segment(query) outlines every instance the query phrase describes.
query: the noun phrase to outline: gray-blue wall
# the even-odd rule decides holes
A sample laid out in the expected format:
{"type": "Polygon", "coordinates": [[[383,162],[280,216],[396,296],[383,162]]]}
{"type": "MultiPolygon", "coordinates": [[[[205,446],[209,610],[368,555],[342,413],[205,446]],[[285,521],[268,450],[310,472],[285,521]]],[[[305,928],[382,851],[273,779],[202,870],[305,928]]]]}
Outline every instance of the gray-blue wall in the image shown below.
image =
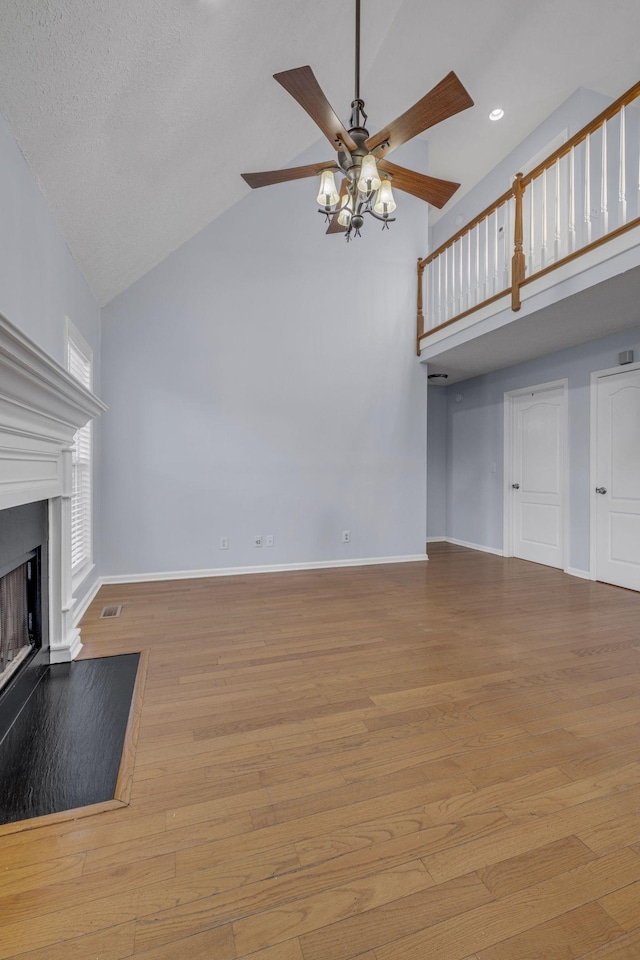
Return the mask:
{"type": "MultiPolygon", "coordinates": [[[[100,395],[100,310],[48,207],[18,147],[6,120],[0,116],[0,312],[59,363],[65,366],[65,317],[69,318],[94,350],[94,392],[100,395]]],[[[99,471],[95,470],[94,529],[99,527],[99,471]]],[[[79,599],[93,586],[98,569],[75,592],[79,599]]],[[[94,431],[97,464],[99,457],[100,425],[97,421],[94,431]]],[[[94,560],[99,568],[99,544],[97,537],[94,542],[94,560]]]]}
{"type": "MultiPolygon", "coordinates": [[[[397,221],[383,234],[377,221],[367,220],[362,237],[347,245],[342,236],[327,236],[315,204],[316,182],[306,180],[254,191],[103,309],[103,398],[111,408],[104,418],[103,525],[104,573],[117,575],[424,554],[426,530],[426,372],[415,356],[415,261],[427,248],[426,204],[399,193],[397,221]],[[255,535],[274,535],[274,548],[252,546],[255,535]],[[341,543],[342,530],[351,530],[351,544],[341,543]],[[218,548],[222,536],[229,536],[229,550],[218,548]]],[[[426,144],[417,143],[397,161],[426,170],[426,144]]],[[[324,143],[298,161],[309,162],[327,155],[324,143]]]]}
{"type": "Polygon", "coordinates": [[[430,385],[428,389],[427,428],[427,538],[442,539],[446,535],[447,523],[446,509],[447,503],[447,420],[446,416],[447,400],[446,388],[430,385]]]}
{"type": "MultiPolygon", "coordinates": [[[[588,343],[522,364],[446,387],[446,437],[445,444],[447,463],[446,492],[446,536],[498,550],[503,549],[503,498],[504,392],[566,378],[569,382],[569,493],[570,567],[586,572],[589,568],[590,438],[590,376],[592,372],[617,366],[617,353],[631,348],[640,360],[640,327],[588,343]]],[[[442,453],[442,436],[435,432],[429,435],[428,459],[442,453]]]]}

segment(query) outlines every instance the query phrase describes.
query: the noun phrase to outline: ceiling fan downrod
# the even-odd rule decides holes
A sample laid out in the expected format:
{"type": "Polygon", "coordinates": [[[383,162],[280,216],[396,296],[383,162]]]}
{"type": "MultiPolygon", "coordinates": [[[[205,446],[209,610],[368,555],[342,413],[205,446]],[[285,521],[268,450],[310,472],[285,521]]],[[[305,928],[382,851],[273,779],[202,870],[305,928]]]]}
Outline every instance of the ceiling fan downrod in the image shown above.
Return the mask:
{"type": "Polygon", "coordinates": [[[326,98],[310,66],[302,66],[274,74],[274,78],[306,111],[337,152],[334,160],[277,170],[242,174],[243,179],[253,188],[309,177],[320,177],[317,199],[319,211],[329,222],[327,234],[344,234],[347,240],[359,235],[366,214],[380,221],[385,230],[392,221],[396,205],[392,190],[392,180],[397,188],[439,208],[445,205],[459,187],[458,183],[427,176],[389,162],[388,154],[432,126],[474,105],[472,99],[453,71],[408,110],[371,137],[366,128],[367,117],[360,94],[361,38],[361,0],[355,0],[355,97],[351,105],[351,127],[347,130],[326,98]],[[339,189],[334,178],[338,172],[343,175],[339,189]]]}
{"type": "Polygon", "coordinates": [[[360,50],[361,28],[361,0],[355,0],[356,13],[355,14],[355,95],[351,105],[352,109],[350,124],[350,129],[364,129],[368,117],[364,111],[364,102],[360,96],[360,50]]]}

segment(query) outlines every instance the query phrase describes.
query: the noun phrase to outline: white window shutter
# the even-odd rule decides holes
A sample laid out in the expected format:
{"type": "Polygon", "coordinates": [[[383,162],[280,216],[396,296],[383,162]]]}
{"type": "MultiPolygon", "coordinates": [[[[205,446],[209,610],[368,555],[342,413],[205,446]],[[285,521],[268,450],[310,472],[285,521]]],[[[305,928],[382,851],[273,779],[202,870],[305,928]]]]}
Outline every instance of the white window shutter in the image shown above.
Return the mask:
{"type": "MultiPolygon", "coordinates": [[[[92,425],[89,423],[76,432],[73,445],[72,462],[71,539],[72,573],[76,573],[86,564],[91,563],[92,553],[92,425]]],[[[69,372],[84,386],[91,390],[92,380],[92,362],[89,350],[83,351],[70,332],[67,343],[67,363],[69,372]]]]}

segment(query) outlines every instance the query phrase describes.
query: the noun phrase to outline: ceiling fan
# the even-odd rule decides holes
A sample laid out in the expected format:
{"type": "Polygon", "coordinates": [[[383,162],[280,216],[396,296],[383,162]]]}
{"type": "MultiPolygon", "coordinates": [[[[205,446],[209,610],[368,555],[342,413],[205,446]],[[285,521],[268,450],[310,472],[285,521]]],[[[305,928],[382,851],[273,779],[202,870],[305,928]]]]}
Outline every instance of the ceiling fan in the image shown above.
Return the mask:
{"type": "Polygon", "coordinates": [[[439,208],[445,205],[458,188],[459,183],[430,177],[398,166],[386,160],[389,153],[425,130],[473,105],[473,101],[455,73],[451,72],[416,104],[372,137],[366,128],[367,116],[360,94],[360,0],[356,0],[355,57],[355,97],[351,104],[350,126],[347,130],[328,102],[310,66],[303,66],[275,74],[274,78],[292,95],[315,122],[337,151],[337,160],[272,171],[242,174],[243,179],[253,188],[320,175],[320,185],[317,201],[329,224],[327,233],[345,233],[347,240],[359,235],[366,213],[381,221],[386,229],[396,206],[391,184],[439,208]],[[339,193],[335,181],[335,171],[341,171],[343,178],[339,193]]]}

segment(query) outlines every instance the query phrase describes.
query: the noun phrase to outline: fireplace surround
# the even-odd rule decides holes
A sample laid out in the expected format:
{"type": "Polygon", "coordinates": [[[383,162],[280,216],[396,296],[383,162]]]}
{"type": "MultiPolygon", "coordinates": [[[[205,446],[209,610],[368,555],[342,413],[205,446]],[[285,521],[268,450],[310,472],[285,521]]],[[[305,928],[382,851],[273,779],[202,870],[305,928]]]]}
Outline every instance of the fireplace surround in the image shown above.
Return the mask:
{"type": "Polygon", "coordinates": [[[80,632],[73,622],[73,607],[71,561],[71,465],[73,439],[77,430],[106,409],[105,405],[4,317],[0,314],[0,531],[4,510],[43,501],[48,535],[44,568],[46,572],[46,601],[43,616],[48,644],[47,662],[52,663],[68,662],[75,658],[81,649],[80,632]]]}

